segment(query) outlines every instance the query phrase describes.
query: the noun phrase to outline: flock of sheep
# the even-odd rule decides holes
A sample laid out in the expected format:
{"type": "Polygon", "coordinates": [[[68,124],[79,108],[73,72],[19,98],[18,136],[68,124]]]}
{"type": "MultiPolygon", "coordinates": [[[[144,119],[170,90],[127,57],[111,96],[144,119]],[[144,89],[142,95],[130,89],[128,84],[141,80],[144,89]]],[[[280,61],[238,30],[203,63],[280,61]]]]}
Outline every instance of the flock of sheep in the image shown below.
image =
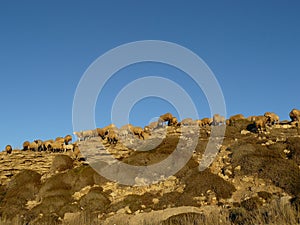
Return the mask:
{"type": "MultiPolygon", "coordinates": [[[[77,148],[78,150],[78,146],[76,142],[71,144],[72,140],[72,136],[71,135],[67,135],[64,137],[58,137],[54,140],[50,139],[45,141],[39,140],[35,140],[31,142],[27,141],[24,142],[22,150],[25,151],[29,150],[34,151],[46,151],[57,152],[76,151],[77,148]]],[[[9,155],[12,151],[12,146],[8,144],[5,148],[5,150],[9,155]]]]}
{"type": "MultiPolygon", "coordinates": [[[[109,144],[113,144],[117,143],[120,137],[125,138],[129,135],[134,135],[141,139],[145,139],[147,133],[149,136],[156,129],[162,127],[167,123],[168,126],[198,126],[201,128],[208,126],[217,126],[223,124],[230,125],[230,126],[234,125],[236,121],[244,119],[249,121],[254,124],[258,131],[264,131],[266,128],[266,126],[271,126],[275,124],[279,123],[279,116],[272,112],[267,112],[263,115],[259,116],[250,116],[246,118],[241,114],[235,115],[226,120],[225,117],[218,114],[216,114],[211,118],[204,118],[200,120],[194,120],[191,118],[186,118],[179,122],[171,113],[167,113],[160,116],[158,120],[151,123],[143,128],[134,126],[130,124],[125,125],[118,129],[113,123],[103,128],[97,128],[94,130],[88,130],[74,133],[78,138],[79,142],[93,137],[100,136],[104,140],[106,138],[109,144]]],[[[290,113],[291,123],[299,124],[300,119],[300,110],[294,109],[290,113]]]]}
{"type": "MultiPolygon", "coordinates": [[[[118,129],[113,123],[103,128],[97,128],[94,130],[87,130],[78,132],[74,132],[78,139],[79,142],[94,137],[100,137],[104,140],[106,139],[109,144],[116,144],[120,138],[127,138],[129,134],[135,136],[138,138],[143,140],[156,129],[166,125],[175,127],[180,126],[198,126],[201,128],[208,126],[216,126],[224,124],[231,126],[233,126],[237,120],[245,119],[253,123],[258,131],[264,131],[268,125],[269,126],[279,123],[279,116],[272,112],[267,112],[263,115],[257,116],[250,116],[246,118],[241,114],[235,115],[226,120],[225,117],[218,114],[213,115],[213,118],[204,118],[200,120],[194,120],[190,118],[186,118],[179,122],[171,113],[167,113],[160,116],[158,120],[151,123],[143,128],[138,126],[134,126],[130,124],[125,125],[118,129]]],[[[64,152],[68,151],[79,152],[78,146],[77,142],[72,143],[72,135],[67,135],[64,137],[59,137],[54,140],[49,140],[45,141],[39,140],[35,140],[32,142],[25,141],[23,144],[23,150],[40,151],[64,152]]],[[[300,110],[294,108],[289,114],[291,121],[290,123],[299,126],[300,118],[300,110]]],[[[11,145],[7,145],[4,150],[9,154],[13,151],[11,145]]]]}

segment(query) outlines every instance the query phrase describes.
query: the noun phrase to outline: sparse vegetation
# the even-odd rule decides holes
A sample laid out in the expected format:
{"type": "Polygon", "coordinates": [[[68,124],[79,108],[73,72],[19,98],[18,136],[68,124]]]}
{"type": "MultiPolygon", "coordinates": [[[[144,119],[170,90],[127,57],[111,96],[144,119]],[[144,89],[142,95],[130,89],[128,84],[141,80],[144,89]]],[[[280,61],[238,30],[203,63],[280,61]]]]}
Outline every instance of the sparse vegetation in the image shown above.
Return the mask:
{"type": "MultiPolygon", "coordinates": [[[[167,123],[171,126],[147,128],[147,139],[134,133],[127,133],[125,140],[131,140],[127,143],[110,142],[100,137],[90,137],[84,143],[93,150],[96,157],[105,157],[108,152],[121,162],[136,166],[149,166],[162,161],[172,154],[179,143],[180,135],[183,129],[187,129],[191,126],[199,130],[198,143],[189,161],[173,176],[154,184],[143,186],[127,186],[115,183],[98,174],[87,162],[78,160],[84,156],[74,158],[72,150],[63,152],[19,150],[14,150],[9,154],[5,152],[0,153],[0,165],[3,169],[0,173],[0,225],[13,224],[60,224],[64,225],[101,224],[130,224],[134,222],[145,225],[202,224],[300,224],[300,205],[299,136],[296,127],[290,124],[276,124],[277,120],[270,120],[265,131],[259,131],[253,122],[239,115],[231,119],[226,128],[225,137],[222,145],[218,147],[219,154],[210,167],[203,171],[199,171],[199,163],[205,151],[212,128],[211,125],[204,125],[201,121],[196,123],[184,123],[184,128],[178,127],[174,117],[169,116],[163,123],[167,123]],[[150,151],[135,151],[136,146],[150,151]],[[167,133],[165,138],[160,138],[165,131],[167,133]]],[[[224,118],[216,119],[213,138],[218,138],[225,127],[224,118]]],[[[184,137],[187,143],[196,136],[194,130],[184,137]]],[[[97,168],[108,168],[109,162],[102,161],[97,163],[97,168]]],[[[36,140],[36,149],[43,149],[42,141],[36,140]]],[[[138,171],[132,170],[127,173],[138,178],[138,171]]],[[[111,173],[120,174],[124,171],[115,170],[111,173]]],[[[73,145],[79,149],[81,141],[73,145]]],[[[66,146],[70,141],[70,137],[62,146],[66,146]]],[[[57,138],[57,140],[66,141],[66,138],[57,138]]],[[[89,154],[88,161],[94,156],[89,154]]]]}

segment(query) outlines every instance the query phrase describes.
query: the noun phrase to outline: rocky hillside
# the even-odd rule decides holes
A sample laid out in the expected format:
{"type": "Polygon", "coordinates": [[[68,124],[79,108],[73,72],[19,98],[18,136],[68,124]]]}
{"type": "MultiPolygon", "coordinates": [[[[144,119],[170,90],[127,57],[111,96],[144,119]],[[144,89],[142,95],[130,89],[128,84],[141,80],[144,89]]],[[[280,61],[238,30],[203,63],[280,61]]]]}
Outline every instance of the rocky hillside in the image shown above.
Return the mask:
{"type": "MultiPolygon", "coordinates": [[[[130,137],[111,145],[97,137],[79,143],[79,149],[86,149],[82,157],[76,158],[72,152],[60,153],[13,150],[12,154],[0,153],[0,177],[1,181],[0,190],[0,224],[128,224],[289,224],[299,224],[300,169],[300,136],[297,128],[287,124],[268,127],[266,132],[258,133],[253,130],[250,123],[246,120],[238,120],[234,125],[226,127],[225,137],[222,144],[218,146],[218,154],[209,168],[199,172],[199,163],[202,158],[211,133],[211,127],[201,128],[198,143],[192,156],[182,169],[173,175],[153,184],[149,184],[136,172],[132,170],[135,185],[124,185],[111,181],[97,173],[91,166],[95,160],[99,163],[99,159],[103,162],[100,167],[105,168],[116,162],[109,157],[113,155],[116,160],[132,165],[139,166],[153,165],[167,158],[175,149],[183,132],[181,128],[171,127],[159,129],[144,141],[130,137]]],[[[194,129],[187,127],[190,132],[185,132],[183,148],[188,147],[195,135],[194,129]]],[[[123,172],[117,170],[112,172],[117,175],[123,172]]]]}

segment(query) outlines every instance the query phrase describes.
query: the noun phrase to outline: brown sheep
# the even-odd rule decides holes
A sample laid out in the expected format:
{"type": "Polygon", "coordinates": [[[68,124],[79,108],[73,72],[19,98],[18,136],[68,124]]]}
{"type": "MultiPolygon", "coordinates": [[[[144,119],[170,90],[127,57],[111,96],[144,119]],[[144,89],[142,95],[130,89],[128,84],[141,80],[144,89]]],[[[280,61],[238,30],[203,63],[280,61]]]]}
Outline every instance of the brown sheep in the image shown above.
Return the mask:
{"type": "Polygon", "coordinates": [[[75,143],[74,146],[73,154],[75,159],[79,159],[81,155],[81,153],[77,143],[75,143]]]}
{"type": "Polygon", "coordinates": [[[91,139],[90,138],[98,136],[98,134],[97,130],[84,130],[86,131],[74,132],[72,133],[75,135],[76,135],[79,141],[83,141],[87,139],[91,139]]]}
{"type": "Polygon", "coordinates": [[[182,120],[179,124],[179,125],[184,126],[193,126],[198,125],[196,121],[195,121],[191,118],[186,118],[182,120]]]}
{"type": "Polygon", "coordinates": [[[10,145],[6,145],[5,150],[7,154],[11,154],[12,152],[12,146],[10,145]]]}
{"type": "Polygon", "coordinates": [[[228,120],[228,124],[226,125],[232,125],[230,126],[234,125],[234,123],[238,120],[246,119],[245,118],[243,114],[238,114],[231,116],[228,120]]]}
{"type": "Polygon", "coordinates": [[[299,122],[300,120],[300,110],[296,109],[292,109],[290,113],[289,112],[290,119],[291,117],[292,122],[297,121],[299,122]]]}
{"type": "Polygon", "coordinates": [[[256,116],[254,124],[255,124],[257,130],[260,131],[266,130],[266,128],[267,118],[264,116],[256,116]]]}
{"type": "Polygon", "coordinates": [[[111,129],[116,129],[116,126],[113,124],[111,124],[102,128],[98,128],[96,129],[97,133],[98,137],[99,136],[104,140],[106,136],[109,132],[111,129]]]}
{"type": "Polygon", "coordinates": [[[176,117],[172,117],[172,119],[168,121],[168,126],[176,126],[178,123],[178,121],[176,117]]]}
{"type": "Polygon", "coordinates": [[[25,141],[23,144],[23,149],[24,151],[29,150],[30,144],[30,142],[29,141],[25,141]]]}
{"type": "Polygon", "coordinates": [[[65,145],[66,145],[70,144],[68,143],[72,141],[72,136],[71,135],[67,135],[64,137],[64,141],[65,145]]]}
{"type": "Polygon", "coordinates": [[[247,120],[251,122],[254,122],[257,116],[251,116],[247,117],[247,120]]]}
{"type": "Polygon", "coordinates": [[[34,140],[34,141],[38,146],[38,151],[43,151],[44,150],[43,145],[43,141],[41,140],[34,140]]]}
{"type": "Polygon", "coordinates": [[[65,141],[66,140],[62,137],[57,137],[55,140],[55,142],[60,142],[64,143],[65,141]]]}
{"type": "Polygon", "coordinates": [[[150,134],[151,132],[150,127],[148,125],[144,127],[144,132],[150,134]]]}
{"type": "Polygon", "coordinates": [[[276,114],[272,112],[267,112],[263,115],[267,118],[267,124],[269,125],[273,125],[277,123],[279,123],[279,116],[276,114]]]}
{"type": "Polygon", "coordinates": [[[199,127],[203,127],[203,123],[202,120],[198,119],[197,118],[196,122],[199,127]]]}
{"type": "Polygon", "coordinates": [[[214,114],[213,116],[213,120],[212,125],[216,126],[222,124],[226,123],[225,122],[225,117],[218,114],[214,114]]]}
{"type": "Polygon", "coordinates": [[[201,120],[203,128],[204,127],[208,125],[208,126],[212,125],[213,120],[210,118],[204,118],[202,119],[201,120]]]}
{"type": "Polygon", "coordinates": [[[118,133],[114,130],[110,130],[107,136],[107,140],[109,144],[116,144],[118,141],[118,133]]]}
{"type": "Polygon", "coordinates": [[[29,146],[29,150],[34,151],[38,151],[38,147],[39,147],[37,143],[35,142],[31,142],[29,146]]]}
{"type": "Polygon", "coordinates": [[[75,150],[74,149],[74,144],[64,144],[63,147],[64,152],[71,151],[75,150]]]}
{"type": "Polygon", "coordinates": [[[144,130],[140,127],[133,126],[132,128],[131,126],[131,132],[135,135],[137,135],[140,139],[142,139],[140,138],[145,139],[145,137],[144,130]]]}
{"type": "Polygon", "coordinates": [[[51,144],[51,150],[55,152],[60,152],[64,150],[64,143],[60,141],[56,141],[52,143],[51,144]]]}
{"type": "Polygon", "coordinates": [[[164,122],[168,122],[168,126],[169,125],[171,120],[172,120],[173,116],[171,113],[166,113],[162,115],[161,115],[158,120],[159,126],[163,126],[164,124],[164,122]]]}
{"type": "Polygon", "coordinates": [[[99,136],[104,140],[106,135],[106,131],[102,128],[96,128],[96,129],[98,136],[99,136]]]}
{"type": "Polygon", "coordinates": [[[47,140],[43,142],[43,147],[44,151],[49,150],[53,150],[51,148],[51,144],[55,141],[53,140],[47,140]]]}

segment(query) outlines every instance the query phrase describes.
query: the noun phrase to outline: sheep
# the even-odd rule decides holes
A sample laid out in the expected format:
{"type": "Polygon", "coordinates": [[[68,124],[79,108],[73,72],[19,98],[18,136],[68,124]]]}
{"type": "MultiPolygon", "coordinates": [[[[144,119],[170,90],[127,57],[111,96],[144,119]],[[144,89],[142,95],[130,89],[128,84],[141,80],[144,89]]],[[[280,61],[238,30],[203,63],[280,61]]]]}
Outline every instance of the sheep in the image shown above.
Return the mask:
{"type": "Polygon", "coordinates": [[[198,119],[197,118],[196,122],[199,127],[203,127],[203,123],[202,120],[198,119]]]}
{"type": "Polygon", "coordinates": [[[263,115],[267,118],[267,124],[269,125],[273,125],[277,123],[279,123],[279,116],[276,114],[272,112],[267,112],[263,115]]]}
{"type": "Polygon", "coordinates": [[[60,141],[56,141],[52,143],[51,144],[51,150],[55,152],[59,152],[64,150],[64,143],[60,141]]]}
{"type": "Polygon", "coordinates": [[[57,137],[55,140],[55,142],[59,142],[64,143],[65,141],[66,140],[62,137],[57,137]]]}
{"type": "Polygon", "coordinates": [[[96,129],[98,136],[99,136],[104,140],[106,135],[106,131],[102,128],[96,128],[96,129]]]}
{"type": "Polygon", "coordinates": [[[208,125],[208,126],[212,125],[213,120],[210,118],[204,118],[202,119],[201,120],[203,128],[204,127],[208,125]]]}
{"type": "Polygon", "coordinates": [[[104,140],[106,136],[109,132],[109,130],[114,129],[116,129],[116,126],[113,124],[111,124],[102,128],[96,128],[97,135],[99,136],[104,140]]]}
{"type": "Polygon", "coordinates": [[[264,116],[256,116],[255,119],[255,123],[254,121],[255,126],[258,131],[262,131],[266,129],[267,118],[264,116]]]}
{"type": "Polygon", "coordinates": [[[118,132],[117,134],[116,130],[112,130],[114,129],[110,130],[107,136],[107,140],[109,144],[116,144],[118,141],[118,132]]]}
{"type": "Polygon", "coordinates": [[[11,154],[12,152],[12,146],[10,145],[6,145],[5,150],[7,154],[11,154]]]}
{"type": "Polygon", "coordinates": [[[166,113],[162,115],[161,115],[158,120],[158,122],[159,126],[163,126],[164,124],[164,122],[168,122],[168,126],[169,125],[171,120],[172,120],[173,116],[171,113],[166,113]]]}
{"type": "Polygon", "coordinates": [[[212,125],[216,126],[222,124],[226,123],[225,122],[225,117],[218,114],[214,114],[213,116],[213,120],[212,125]]]}
{"type": "Polygon", "coordinates": [[[74,132],[72,133],[75,135],[76,135],[79,141],[83,141],[87,139],[89,139],[98,135],[98,134],[97,130],[84,130],[86,131],[74,132]]]}
{"type": "Polygon", "coordinates": [[[72,136],[71,135],[67,135],[64,137],[64,141],[65,145],[66,145],[70,144],[68,143],[72,141],[72,136]]]}
{"type": "Polygon", "coordinates": [[[74,145],[73,154],[75,159],[79,159],[81,155],[80,149],[79,148],[76,142],[74,145]]]}
{"type": "Polygon", "coordinates": [[[237,114],[232,116],[225,122],[229,123],[226,125],[234,125],[234,123],[238,120],[246,119],[245,118],[243,114],[237,114]]]}
{"type": "Polygon", "coordinates": [[[31,142],[29,146],[29,150],[34,151],[38,151],[39,146],[38,145],[36,142],[31,142]]]}
{"type": "Polygon", "coordinates": [[[138,136],[141,140],[142,137],[144,141],[145,137],[145,134],[143,128],[139,127],[138,127],[132,126],[134,127],[130,127],[132,128],[130,129],[133,134],[138,136]]]}
{"type": "Polygon", "coordinates": [[[178,123],[178,121],[176,117],[172,117],[172,119],[168,121],[168,126],[176,126],[178,123]]]}
{"type": "Polygon", "coordinates": [[[184,126],[193,126],[198,125],[196,121],[195,121],[191,118],[186,118],[182,120],[179,124],[179,125],[184,126]]]}
{"type": "Polygon", "coordinates": [[[43,141],[43,147],[44,151],[49,150],[51,150],[51,145],[54,141],[52,139],[50,140],[43,141]]]}
{"type": "Polygon", "coordinates": [[[33,141],[37,144],[38,148],[38,151],[43,151],[44,150],[43,145],[43,141],[41,140],[35,140],[33,141]]]}
{"type": "Polygon", "coordinates": [[[290,118],[291,118],[292,122],[297,121],[299,122],[300,120],[300,110],[294,108],[294,110],[293,108],[289,114],[290,118]]]}
{"type": "Polygon", "coordinates": [[[148,125],[144,127],[144,132],[150,134],[151,134],[151,131],[149,126],[148,125]]]}
{"type": "Polygon", "coordinates": [[[251,116],[247,117],[247,120],[251,122],[254,122],[257,116],[251,116]]]}
{"type": "Polygon", "coordinates": [[[64,152],[71,151],[75,150],[74,149],[74,145],[72,144],[64,144],[63,147],[64,152]]]}
{"type": "Polygon", "coordinates": [[[24,151],[29,150],[30,144],[30,142],[29,141],[25,141],[23,144],[23,149],[24,151]]]}

